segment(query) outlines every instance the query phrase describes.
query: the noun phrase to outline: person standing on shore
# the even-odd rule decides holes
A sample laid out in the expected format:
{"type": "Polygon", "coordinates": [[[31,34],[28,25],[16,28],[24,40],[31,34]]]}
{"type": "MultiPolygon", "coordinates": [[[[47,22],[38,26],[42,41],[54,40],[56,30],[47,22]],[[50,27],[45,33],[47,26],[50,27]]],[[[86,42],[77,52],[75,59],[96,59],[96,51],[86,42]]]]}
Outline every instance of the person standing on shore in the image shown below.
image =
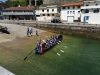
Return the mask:
{"type": "Polygon", "coordinates": [[[27,29],[27,36],[29,36],[29,26],[27,29]]]}
{"type": "Polygon", "coordinates": [[[30,32],[30,36],[34,35],[33,34],[33,29],[31,27],[30,32]]]}
{"type": "Polygon", "coordinates": [[[36,29],[36,34],[38,37],[38,31],[36,29]]]}

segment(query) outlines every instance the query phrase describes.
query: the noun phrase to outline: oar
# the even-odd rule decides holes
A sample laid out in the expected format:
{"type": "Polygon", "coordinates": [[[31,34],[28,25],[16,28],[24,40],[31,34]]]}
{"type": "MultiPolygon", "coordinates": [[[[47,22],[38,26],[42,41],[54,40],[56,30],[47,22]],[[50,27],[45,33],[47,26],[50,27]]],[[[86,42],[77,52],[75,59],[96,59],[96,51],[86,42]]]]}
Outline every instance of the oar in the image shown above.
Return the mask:
{"type": "Polygon", "coordinates": [[[33,51],[32,49],[32,51],[22,60],[26,60],[28,57],[33,51]]]}
{"type": "Polygon", "coordinates": [[[58,56],[62,56],[54,50],[51,51],[55,52],[58,56]]]}
{"type": "Polygon", "coordinates": [[[59,49],[60,48],[55,47],[56,49],[62,51],[60,52],[64,53],[64,51],[59,49]]]}
{"type": "Polygon", "coordinates": [[[62,56],[60,54],[53,50],[58,56],[62,56]]]}

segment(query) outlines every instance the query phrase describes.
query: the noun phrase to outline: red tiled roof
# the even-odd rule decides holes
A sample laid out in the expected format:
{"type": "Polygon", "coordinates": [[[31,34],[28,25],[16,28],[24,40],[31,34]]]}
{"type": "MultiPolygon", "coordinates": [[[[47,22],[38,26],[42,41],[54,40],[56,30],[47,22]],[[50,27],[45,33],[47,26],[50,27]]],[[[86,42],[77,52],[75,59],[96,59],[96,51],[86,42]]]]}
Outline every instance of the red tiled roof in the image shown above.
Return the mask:
{"type": "Polygon", "coordinates": [[[65,4],[61,6],[81,6],[85,3],[83,2],[77,2],[77,3],[65,4]]]}
{"type": "Polygon", "coordinates": [[[28,7],[30,6],[26,6],[22,7],[12,7],[4,9],[5,10],[13,10],[11,11],[16,10],[33,10],[33,7],[32,6],[28,7]]]}

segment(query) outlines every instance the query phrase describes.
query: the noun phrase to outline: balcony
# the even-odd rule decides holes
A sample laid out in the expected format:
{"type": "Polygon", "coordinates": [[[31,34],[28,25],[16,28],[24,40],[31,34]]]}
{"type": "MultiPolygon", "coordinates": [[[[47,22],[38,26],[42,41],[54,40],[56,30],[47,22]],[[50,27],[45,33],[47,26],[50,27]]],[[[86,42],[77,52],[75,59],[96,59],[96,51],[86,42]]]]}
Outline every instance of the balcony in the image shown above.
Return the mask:
{"type": "Polygon", "coordinates": [[[3,12],[3,15],[34,15],[34,13],[32,12],[3,12]]]}
{"type": "Polygon", "coordinates": [[[95,9],[100,8],[100,5],[96,6],[82,6],[81,9],[95,9]]]}

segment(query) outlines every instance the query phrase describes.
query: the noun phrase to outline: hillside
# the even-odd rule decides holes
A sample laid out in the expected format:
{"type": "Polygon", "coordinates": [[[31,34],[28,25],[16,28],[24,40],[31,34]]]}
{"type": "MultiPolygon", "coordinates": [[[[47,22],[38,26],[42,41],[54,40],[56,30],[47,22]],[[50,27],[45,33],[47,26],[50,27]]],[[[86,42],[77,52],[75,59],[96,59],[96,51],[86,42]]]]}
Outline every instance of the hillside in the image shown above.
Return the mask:
{"type": "Polygon", "coordinates": [[[43,5],[47,4],[51,4],[49,5],[54,4],[61,5],[65,3],[73,3],[78,1],[80,0],[44,0],[43,3],[43,5]]]}

